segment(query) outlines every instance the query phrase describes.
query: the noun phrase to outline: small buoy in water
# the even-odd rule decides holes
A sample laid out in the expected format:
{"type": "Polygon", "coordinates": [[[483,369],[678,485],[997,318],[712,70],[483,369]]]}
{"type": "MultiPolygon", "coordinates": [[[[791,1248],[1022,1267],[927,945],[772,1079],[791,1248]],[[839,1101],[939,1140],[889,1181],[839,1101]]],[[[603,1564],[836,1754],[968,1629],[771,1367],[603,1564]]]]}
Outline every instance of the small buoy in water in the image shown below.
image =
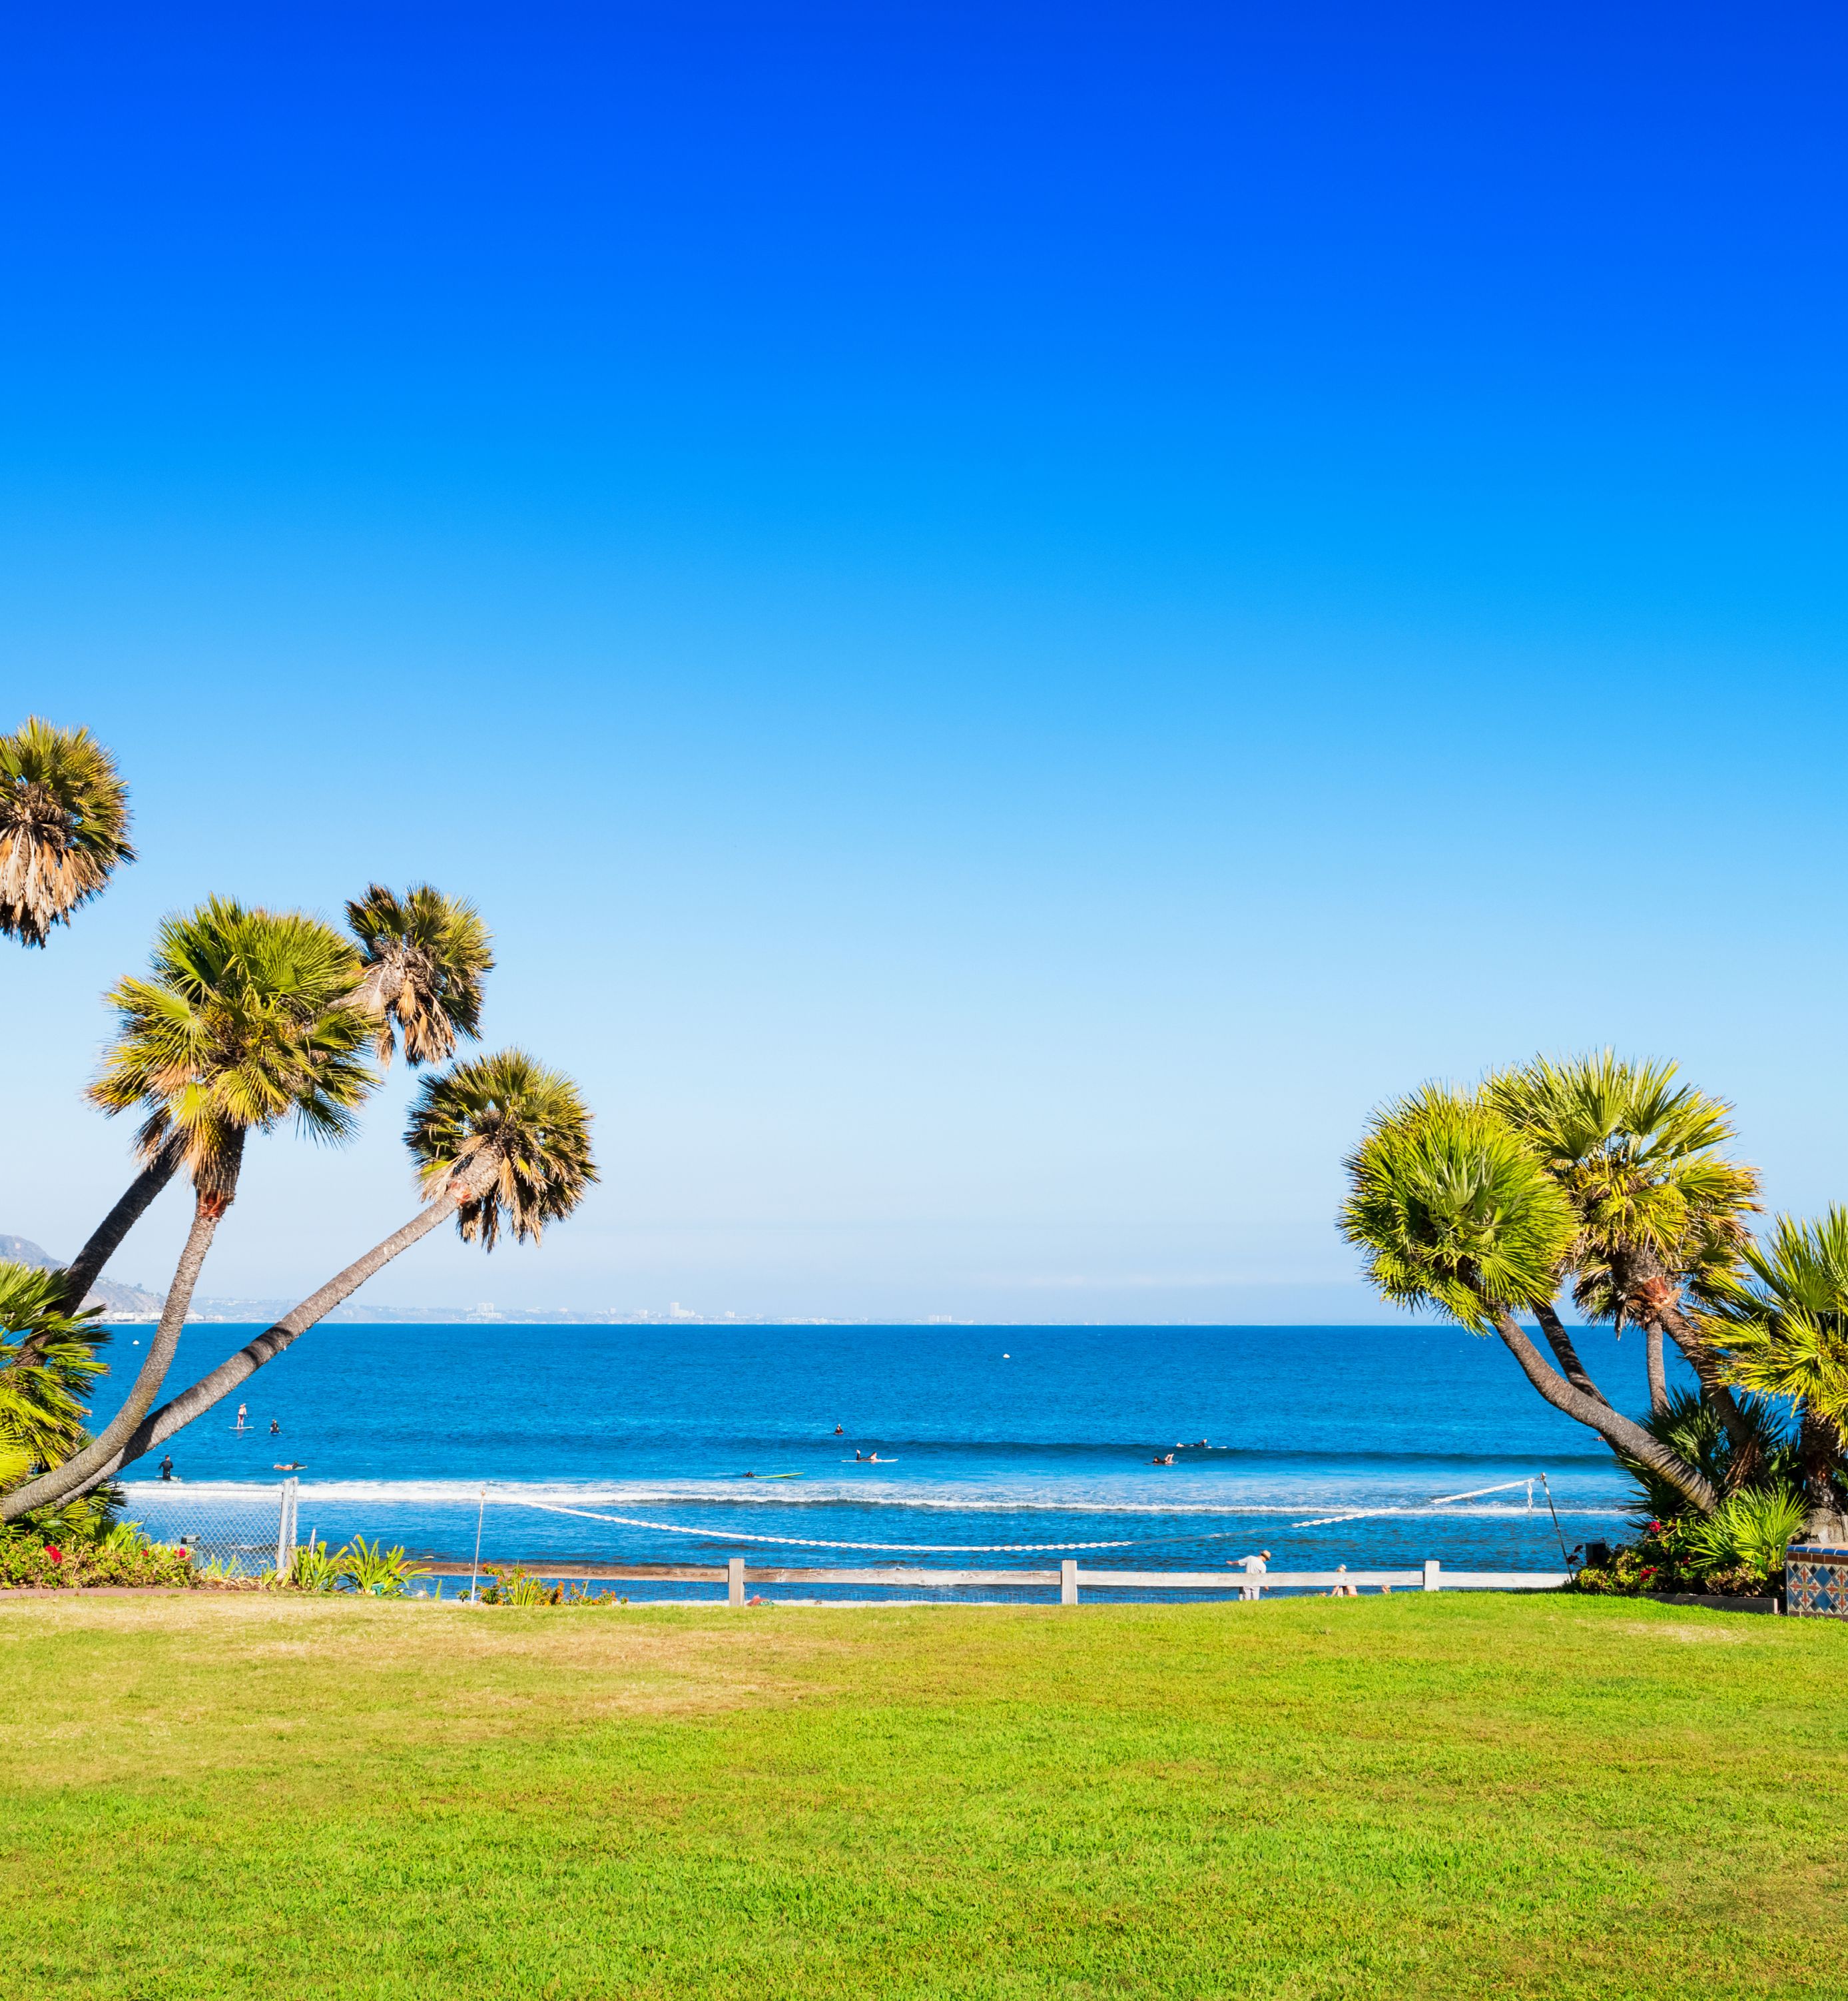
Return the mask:
{"type": "Polygon", "coordinates": [[[1011,1359],[1011,1355],[1005,1352],[1001,1359],[1011,1359]]]}

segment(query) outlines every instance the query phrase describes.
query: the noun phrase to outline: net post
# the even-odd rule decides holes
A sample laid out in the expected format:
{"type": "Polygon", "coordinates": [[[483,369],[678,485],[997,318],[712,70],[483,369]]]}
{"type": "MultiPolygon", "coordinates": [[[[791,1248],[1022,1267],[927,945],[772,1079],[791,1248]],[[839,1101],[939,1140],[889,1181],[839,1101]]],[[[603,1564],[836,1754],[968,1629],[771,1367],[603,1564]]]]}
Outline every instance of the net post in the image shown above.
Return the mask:
{"type": "Polygon", "coordinates": [[[299,1482],[292,1476],[283,1483],[280,1496],[275,1569],[279,1582],[287,1582],[291,1575],[297,1545],[297,1521],[299,1482]]]}
{"type": "Polygon", "coordinates": [[[728,1559],[727,1565],[728,1604],[732,1606],[742,1606],[745,1603],[745,1558],[741,1556],[728,1559]]]}
{"type": "Polygon", "coordinates": [[[1441,1589],[1440,1575],[1440,1566],[1438,1560],[1427,1559],[1423,1562],[1422,1589],[1426,1592],[1436,1592],[1441,1589]]]}
{"type": "Polygon", "coordinates": [[[1073,1558],[1061,1559],[1060,1568],[1060,1602],[1061,1605],[1075,1605],[1079,1601],[1076,1560],[1073,1558]]]}

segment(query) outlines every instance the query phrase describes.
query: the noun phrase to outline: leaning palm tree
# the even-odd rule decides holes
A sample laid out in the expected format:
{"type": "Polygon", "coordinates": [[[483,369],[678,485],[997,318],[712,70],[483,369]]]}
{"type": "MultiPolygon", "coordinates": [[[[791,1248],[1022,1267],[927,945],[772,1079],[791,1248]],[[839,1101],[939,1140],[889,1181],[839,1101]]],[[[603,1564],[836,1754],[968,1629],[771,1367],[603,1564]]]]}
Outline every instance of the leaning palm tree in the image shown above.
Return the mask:
{"type": "Polygon", "coordinates": [[[1498,1334],[1535,1389],[1552,1406],[1592,1429],[1624,1457],[1650,1467],[1704,1513],[1718,1501],[1711,1482],[1667,1446],[1548,1363],[1515,1316],[1551,1300],[1580,1222],[1571,1202],[1525,1138],[1482,1099],[1434,1086],[1384,1108],[1346,1164],[1351,1191],[1339,1220],[1344,1236],[1368,1253],[1367,1275],[1384,1297],[1406,1308],[1432,1307],[1478,1335],[1498,1334]]]}
{"type": "Polygon", "coordinates": [[[1740,1269],[1708,1281],[1709,1324],[1730,1381],[1745,1390],[1792,1401],[1798,1415],[1795,1473],[1817,1528],[1848,1511],[1848,1209],[1832,1206],[1815,1223],[1779,1217],[1767,1241],[1746,1247],[1740,1269]]]}
{"type": "MultiPolygon", "coordinates": [[[[1684,1301],[1684,1289],[1735,1264],[1749,1237],[1743,1218],[1758,1207],[1756,1172],[1725,1157],[1721,1150],[1735,1137],[1728,1106],[1676,1081],[1673,1063],[1627,1063],[1608,1050],[1558,1063],[1544,1058],[1488,1078],[1482,1094],[1534,1147],[1573,1206],[1579,1227],[1568,1256],[1576,1303],[1589,1317],[1643,1328],[1652,1410],[1666,1410],[1669,1398],[1662,1343],[1666,1332],[1687,1359],[1739,1450],[1739,1477],[1748,1477],[1753,1429],[1728,1390],[1718,1360],[1684,1301]]],[[[1549,1303],[1541,1321],[1551,1338],[1558,1320],[1549,1303]]]]}
{"type": "Polygon", "coordinates": [[[54,925],[69,923],[71,911],[99,893],[117,865],[135,859],[127,836],[129,823],[127,792],[109,753],[84,729],[64,730],[33,717],[15,734],[0,737],[0,935],[14,935],[29,945],[43,946],[54,925]]]}
{"type": "MultiPolygon", "coordinates": [[[[388,1064],[401,1034],[406,1057],[412,1065],[448,1058],[457,1036],[478,1033],[483,977],[493,965],[489,934],[472,906],[420,884],[400,899],[374,884],[364,898],[348,903],[349,924],[362,946],[354,1002],[373,1025],[375,1053],[388,1064]]],[[[134,1179],[65,1270],[66,1296],[72,1307],[80,1305],[130,1231],[181,1167],[179,1150],[171,1146],[144,1157],[134,1179]]]]}
{"type": "Polygon", "coordinates": [[[195,1213],[156,1331],[130,1394],[98,1439],[19,1491],[0,1497],[0,1521],[65,1497],[110,1460],[149,1409],[170,1366],[194,1288],[217,1228],[234,1197],[247,1136],[291,1117],[308,1136],[337,1142],[351,1133],[353,1110],[377,1081],[363,1056],[369,1025],[350,1003],[359,967],[352,945],[318,919],[213,900],[186,917],[168,919],[161,928],[148,978],[123,980],[110,994],[120,1028],[89,1095],[106,1112],[142,1112],[137,1143],[146,1164],[170,1159],[193,1182],[195,1213]]]}
{"type": "Polygon", "coordinates": [[[99,1480],[159,1446],[236,1388],[343,1302],[385,1265],[453,1217],[463,1238],[491,1251],[503,1230],[537,1243],[547,1224],[569,1215],[597,1178],[590,1143],[591,1117],[574,1082],[518,1050],[511,1050],[464,1063],[422,1082],[405,1138],[417,1166],[423,1199],[422,1210],[225,1362],[144,1419],[117,1453],[94,1476],[99,1480]]]}
{"type": "Polygon", "coordinates": [[[482,980],[494,964],[490,934],[472,903],[445,896],[426,883],[414,886],[402,898],[374,883],[363,896],[346,904],[349,927],[360,945],[364,968],[356,1001],[376,1023],[375,1051],[381,1063],[390,1064],[401,1036],[405,1058],[412,1066],[446,1060],[453,1055],[458,1035],[473,1039],[478,1034],[482,980]]]}

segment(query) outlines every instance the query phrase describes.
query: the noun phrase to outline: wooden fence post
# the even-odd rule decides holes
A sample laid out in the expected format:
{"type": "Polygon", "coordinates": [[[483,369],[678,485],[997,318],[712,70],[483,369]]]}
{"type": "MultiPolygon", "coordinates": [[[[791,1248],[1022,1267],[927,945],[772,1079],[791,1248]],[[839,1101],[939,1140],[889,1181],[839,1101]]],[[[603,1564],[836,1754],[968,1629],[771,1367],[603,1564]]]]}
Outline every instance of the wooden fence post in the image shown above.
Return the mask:
{"type": "Polygon", "coordinates": [[[728,1603],[733,1606],[742,1606],[745,1603],[745,1559],[742,1557],[735,1557],[728,1560],[727,1568],[728,1585],[728,1603]]]}
{"type": "Polygon", "coordinates": [[[1060,1602],[1061,1605],[1075,1605],[1079,1601],[1076,1559],[1068,1558],[1061,1560],[1060,1568],[1060,1602]]]}
{"type": "Polygon", "coordinates": [[[1440,1591],[1440,1562],[1436,1560],[1426,1559],[1422,1566],[1422,1590],[1429,1593],[1440,1591]]]}

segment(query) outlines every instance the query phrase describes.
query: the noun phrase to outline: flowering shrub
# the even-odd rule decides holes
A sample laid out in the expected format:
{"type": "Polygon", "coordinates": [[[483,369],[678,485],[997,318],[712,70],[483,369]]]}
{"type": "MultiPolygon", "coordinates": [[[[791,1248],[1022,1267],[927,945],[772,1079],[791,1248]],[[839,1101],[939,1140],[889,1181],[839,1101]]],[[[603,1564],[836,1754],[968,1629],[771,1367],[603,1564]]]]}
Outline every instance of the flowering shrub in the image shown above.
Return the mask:
{"type": "Polygon", "coordinates": [[[1746,1561],[1722,1538],[1715,1537],[1702,1517],[1686,1516],[1649,1520],[1634,1541],[1613,1550],[1608,1564],[1583,1566],[1568,1588],[1593,1595],[1638,1596],[1657,1592],[1752,1596],[1774,1595],[1783,1589],[1781,1552],[1775,1566],[1746,1561]]]}
{"type": "Polygon", "coordinates": [[[0,1536],[0,1589],[36,1588],[68,1589],[105,1585],[192,1587],[198,1582],[188,1551],[183,1548],[155,1543],[132,1523],[119,1525],[106,1535],[90,1542],[53,1543],[27,1532],[0,1536]]]}

